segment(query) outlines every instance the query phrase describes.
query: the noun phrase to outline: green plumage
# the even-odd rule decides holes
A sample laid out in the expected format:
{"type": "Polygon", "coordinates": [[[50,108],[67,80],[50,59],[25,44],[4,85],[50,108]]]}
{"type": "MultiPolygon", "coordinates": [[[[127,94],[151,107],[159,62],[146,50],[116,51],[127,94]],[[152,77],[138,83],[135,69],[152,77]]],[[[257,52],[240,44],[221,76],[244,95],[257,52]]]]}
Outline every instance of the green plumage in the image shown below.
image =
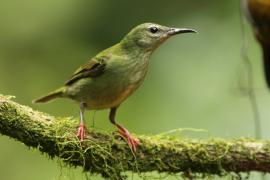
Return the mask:
{"type": "Polygon", "coordinates": [[[56,90],[49,94],[34,101],[36,103],[43,103],[59,97],[63,97],[72,99],[81,103],[85,103],[87,109],[101,109],[114,107],[118,106],[140,86],[146,74],[148,67],[150,55],[155,49],[167,39],[173,35],[176,34],[188,32],[194,32],[194,30],[171,28],[152,23],[144,23],[134,28],[117,44],[101,52],[78,69],[65,84],[62,88],[56,90]]]}
{"type": "Polygon", "coordinates": [[[60,88],[48,94],[37,99],[33,100],[33,103],[45,103],[52,100],[56,98],[62,97],[63,95],[63,94],[65,87],[61,87],[63,88],[60,88]]]}

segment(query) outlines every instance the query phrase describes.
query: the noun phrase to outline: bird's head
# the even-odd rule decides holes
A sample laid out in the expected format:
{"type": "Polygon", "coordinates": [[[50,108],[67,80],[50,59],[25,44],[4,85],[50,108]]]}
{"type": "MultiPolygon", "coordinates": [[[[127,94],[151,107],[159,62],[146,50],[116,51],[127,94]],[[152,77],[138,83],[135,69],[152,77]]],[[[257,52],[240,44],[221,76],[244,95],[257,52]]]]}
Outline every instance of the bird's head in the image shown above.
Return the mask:
{"type": "Polygon", "coordinates": [[[180,28],[176,28],[168,27],[153,23],[144,23],[137,26],[130,31],[125,37],[122,41],[127,47],[131,47],[136,46],[142,49],[144,49],[148,51],[152,51],[155,49],[170,37],[176,35],[176,34],[189,33],[195,33],[196,31],[192,29],[180,28]]]}

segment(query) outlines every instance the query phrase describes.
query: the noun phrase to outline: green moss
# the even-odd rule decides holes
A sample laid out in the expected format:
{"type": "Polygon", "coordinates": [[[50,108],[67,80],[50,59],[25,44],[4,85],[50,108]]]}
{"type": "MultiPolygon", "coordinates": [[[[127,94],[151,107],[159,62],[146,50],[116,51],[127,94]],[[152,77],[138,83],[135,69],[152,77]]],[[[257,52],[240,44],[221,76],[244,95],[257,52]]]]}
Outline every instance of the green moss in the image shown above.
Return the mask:
{"type": "Polygon", "coordinates": [[[199,140],[175,137],[166,133],[154,136],[147,136],[143,135],[137,136],[142,141],[135,156],[125,142],[118,134],[88,128],[88,138],[82,142],[76,137],[77,121],[76,119],[61,117],[63,118],[57,118],[41,112],[34,111],[30,108],[18,104],[0,95],[0,133],[14,138],[24,143],[28,146],[37,148],[42,152],[48,154],[50,158],[58,157],[69,166],[74,167],[81,166],[86,173],[97,174],[110,179],[126,179],[126,172],[133,172],[139,174],[142,178],[145,173],[154,172],[179,175],[181,173],[185,178],[198,177],[211,177],[211,175],[225,176],[232,173],[247,172],[254,170],[265,172],[270,172],[270,142],[242,138],[234,140],[215,139],[203,140],[199,140]]]}

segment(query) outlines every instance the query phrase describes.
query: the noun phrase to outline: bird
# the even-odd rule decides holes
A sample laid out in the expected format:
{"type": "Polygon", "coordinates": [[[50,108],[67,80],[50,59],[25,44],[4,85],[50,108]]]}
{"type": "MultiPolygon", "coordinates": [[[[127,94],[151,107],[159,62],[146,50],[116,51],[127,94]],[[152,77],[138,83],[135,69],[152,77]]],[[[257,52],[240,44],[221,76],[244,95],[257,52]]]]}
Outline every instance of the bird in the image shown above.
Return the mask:
{"type": "Polygon", "coordinates": [[[80,108],[80,123],[77,132],[78,137],[82,142],[86,137],[86,129],[84,121],[84,114],[85,110],[93,110],[110,109],[109,118],[110,122],[117,127],[119,133],[127,142],[132,151],[136,153],[137,147],[141,142],[136,138],[122,125],[116,122],[116,112],[120,105],[141,85],[145,78],[148,69],[150,56],[161,44],[174,35],[186,33],[196,33],[197,31],[193,29],[183,28],[174,28],[161,25],[154,23],[143,23],[138,25],[125,35],[124,38],[114,45],[102,51],[92,58],[85,64],[77,69],[71,77],[67,80],[63,86],[50,93],[35,100],[33,100],[33,103],[45,103],[58,98],[67,98],[76,101],[80,108]]]}

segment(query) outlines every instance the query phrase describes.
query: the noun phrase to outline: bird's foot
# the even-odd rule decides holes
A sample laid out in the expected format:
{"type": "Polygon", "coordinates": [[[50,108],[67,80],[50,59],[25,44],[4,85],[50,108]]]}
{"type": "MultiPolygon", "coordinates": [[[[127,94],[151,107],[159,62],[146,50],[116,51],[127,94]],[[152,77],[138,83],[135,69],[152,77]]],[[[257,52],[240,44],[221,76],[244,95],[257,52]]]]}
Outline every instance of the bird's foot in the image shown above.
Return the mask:
{"type": "Polygon", "coordinates": [[[77,131],[77,137],[79,137],[82,142],[84,140],[86,136],[86,132],[84,123],[80,123],[80,124],[77,131]]]}
{"type": "Polygon", "coordinates": [[[123,138],[125,138],[127,142],[133,153],[135,153],[137,149],[137,147],[140,143],[140,141],[136,138],[135,138],[130,134],[128,130],[122,127],[118,127],[118,131],[123,138]]]}

